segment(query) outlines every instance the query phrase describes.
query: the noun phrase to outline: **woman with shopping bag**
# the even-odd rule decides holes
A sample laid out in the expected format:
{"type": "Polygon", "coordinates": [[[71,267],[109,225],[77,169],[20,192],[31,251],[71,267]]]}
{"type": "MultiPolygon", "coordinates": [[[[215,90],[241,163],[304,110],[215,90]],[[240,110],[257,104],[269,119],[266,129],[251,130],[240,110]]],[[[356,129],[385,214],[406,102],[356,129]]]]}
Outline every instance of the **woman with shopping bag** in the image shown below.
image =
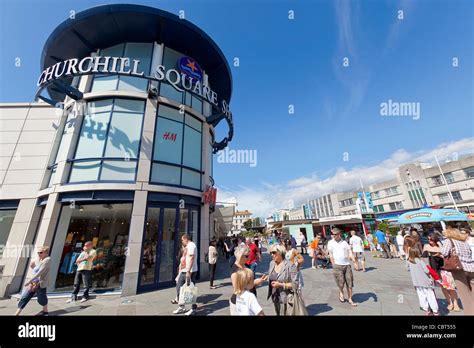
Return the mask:
{"type": "Polygon", "coordinates": [[[41,316],[46,316],[49,314],[47,304],[48,304],[47,291],[49,284],[50,256],[48,256],[49,248],[50,247],[45,246],[37,248],[38,260],[31,262],[30,266],[33,270],[33,277],[25,283],[18,306],[18,308],[15,315],[19,315],[31,299],[36,295],[39,304],[43,306],[43,309],[36,315],[41,316]]]}

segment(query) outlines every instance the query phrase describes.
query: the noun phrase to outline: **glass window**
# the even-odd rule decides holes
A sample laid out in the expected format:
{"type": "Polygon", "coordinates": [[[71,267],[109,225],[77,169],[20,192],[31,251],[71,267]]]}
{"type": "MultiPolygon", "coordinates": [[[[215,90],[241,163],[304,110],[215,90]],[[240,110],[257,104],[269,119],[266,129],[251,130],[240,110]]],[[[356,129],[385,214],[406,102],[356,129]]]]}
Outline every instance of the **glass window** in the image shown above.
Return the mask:
{"type": "Polygon", "coordinates": [[[110,118],[110,114],[109,112],[103,113],[85,114],[80,137],[80,139],[77,148],[75,158],[78,159],[87,158],[102,157],[105,142],[110,118]]]}
{"type": "Polygon", "coordinates": [[[183,165],[196,169],[201,170],[201,133],[188,126],[185,126],[185,130],[183,154],[183,165]]]}
{"type": "MultiPolygon", "coordinates": [[[[202,122],[188,114],[184,115],[177,110],[160,104],[158,111],[155,134],[153,160],[192,168],[201,171],[202,155],[202,122]]],[[[153,166],[153,170],[161,168],[162,174],[156,174],[152,172],[152,182],[173,184],[200,189],[201,185],[200,173],[189,170],[184,171],[181,179],[181,169],[176,167],[174,168],[163,164],[163,167],[153,166]],[[171,179],[170,175],[177,175],[178,177],[171,179]]]]}
{"type": "MultiPolygon", "coordinates": [[[[124,44],[118,44],[118,45],[107,48],[100,51],[100,56],[120,57],[124,56],[123,55],[124,44]]],[[[109,67],[110,67],[112,63],[110,60],[109,67]]]]}
{"type": "Polygon", "coordinates": [[[165,47],[164,52],[163,62],[163,66],[165,66],[167,70],[170,69],[177,69],[178,67],[178,63],[180,59],[184,55],[180,53],[179,52],[167,47],[165,47]]]}
{"type": "MultiPolygon", "coordinates": [[[[116,90],[119,78],[119,75],[106,75],[98,74],[94,76],[93,84],[91,90],[93,92],[112,90],[116,90]]],[[[114,57],[122,57],[123,55],[124,44],[120,44],[115,46],[101,50],[99,55],[103,57],[107,56],[114,57]]],[[[112,64],[112,60],[109,60],[109,64],[108,69],[110,69],[112,64]]]]}
{"type": "Polygon", "coordinates": [[[160,209],[162,208],[154,207],[148,207],[147,218],[145,229],[145,234],[144,239],[142,245],[143,245],[141,269],[141,274],[140,285],[144,285],[151,284],[155,283],[155,269],[157,261],[158,230],[159,229],[160,209]]]}
{"type": "Polygon", "coordinates": [[[114,105],[114,100],[112,99],[104,99],[100,100],[97,100],[91,101],[87,103],[87,109],[88,113],[92,114],[104,112],[108,111],[112,111],[113,103],[114,105]]]}
{"type": "Polygon", "coordinates": [[[440,194],[439,197],[441,203],[445,203],[450,201],[450,198],[448,193],[443,193],[445,194],[440,194]]]}
{"type": "Polygon", "coordinates": [[[113,99],[92,102],[88,109],[89,113],[85,115],[81,130],[81,135],[78,141],[75,159],[91,159],[91,161],[83,162],[75,162],[72,166],[70,178],[70,182],[113,180],[134,181],[137,164],[137,161],[128,161],[132,159],[138,159],[142,125],[145,102],[141,100],[113,99]],[[114,161],[100,160],[95,160],[96,158],[114,158],[114,161]],[[103,170],[99,177],[101,166],[103,170]],[[104,112],[97,111],[113,110],[104,112]],[[121,162],[116,159],[123,159],[121,162]]]}
{"type": "Polygon", "coordinates": [[[158,111],[158,115],[164,117],[174,120],[178,122],[183,122],[184,116],[182,113],[180,113],[178,109],[173,108],[160,104],[159,107],[158,111]]]}
{"type": "Polygon", "coordinates": [[[200,189],[201,187],[200,178],[201,180],[201,175],[200,173],[183,168],[182,177],[182,185],[184,186],[191,187],[196,189],[200,189]]]}
{"type": "Polygon", "coordinates": [[[76,203],[74,209],[64,205],[58,224],[59,228],[54,241],[51,256],[52,263],[51,268],[52,282],[56,290],[69,292],[73,289],[74,279],[77,268],[75,261],[81,252],[86,241],[91,241],[96,253],[96,257],[92,264],[93,269],[91,282],[93,291],[107,289],[120,288],[122,284],[132,209],[132,203],[110,204],[80,204],[76,203]]]}
{"type": "Polygon", "coordinates": [[[119,79],[119,85],[118,90],[133,91],[147,91],[148,81],[149,80],[142,78],[130,76],[120,76],[119,79]]]}
{"type": "Polygon", "coordinates": [[[174,268],[173,268],[176,255],[175,254],[176,243],[179,243],[180,239],[175,240],[176,209],[164,208],[163,219],[163,234],[160,248],[161,256],[159,271],[159,281],[161,282],[172,281],[174,273],[174,268]]]}
{"type": "Polygon", "coordinates": [[[192,96],[192,108],[202,114],[203,113],[202,110],[203,104],[201,99],[194,96],[192,96]]]}
{"type": "Polygon", "coordinates": [[[161,83],[160,86],[160,96],[161,96],[174,101],[178,103],[182,103],[182,97],[183,93],[177,90],[172,86],[166,83],[161,83]]]}
{"type": "Polygon", "coordinates": [[[456,201],[461,201],[462,199],[461,193],[459,191],[456,191],[452,192],[453,199],[456,201]]]}
{"type": "Polygon", "coordinates": [[[454,182],[454,178],[452,173],[446,173],[445,176],[447,183],[452,183],[454,182]]]}
{"type": "Polygon", "coordinates": [[[71,183],[80,182],[95,181],[99,180],[98,179],[101,161],[89,161],[87,162],[77,162],[72,165],[71,173],[69,181],[71,183]]]}
{"type": "Polygon", "coordinates": [[[185,123],[196,130],[200,132],[202,132],[202,122],[200,121],[188,114],[186,114],[186,116],[185,123]]]}
{"type": "Polygon", "coordinates": [[[188,232],[193,242],[194,240],[197,245],[198,226],[199,223],[198,218],[198,211],[193,209],[191,211],[191,228],[189,232],[188,232]]]}
{"type": "Polygon", "coordinates": [[[114,112],[111,121],[109,132],[107,138],[107,144],[105,153],[105,157],[138,158],[139,146],[141,133],[142,119],[142,113],[130,113],[114,112]]]}
{"type": "Polygon", "coordinates": [[[150,71],[152,55],[153,45],[149,43],[127,43],[125,47],[124,57],[129,58],[130,60],[130,66],[133,66],[133,60],[139,60],[140,62],[138,71],[143,71],[145,75],[149,75],[150,71]]]}
{"type": "Polygon", "coordinates": [[[168,162],[177,164],[181,164],[182,156],[182,139],[183,127],[182,123],[175,122],[158,116],[155,135],[154,150],[154,159],[156,160],[168,162]]]}
{"type": "MultiPolygon", "coordinates": [[[[125,68],[133,68],[133,60],[135,59],[140,61],[138,68],[138,72],[144,72],[144,76],[149,75],[151,64],[153,44],[149,43],[127,43],[114,46],[100,51],[99,55],[101,56],[122,57],[129,58],[129,64],[125,68]]],[[[147,91],[148,80],[145,78],[121,75],[95,75],[91,91],[95,92],[100,91],[114,90],[139,91],[147,91]]],[[[109,61],[109,69],[112,64],[112,60],[109,61]]],[[[118,62],[116,70],[119,70],[119,64],[118,62]]]]}
{"type": "Polygon", "coordinates": [[[16,213],[16,209],[10,209],[8,210],[0,210],[0,246],[2,246],[0,249],[0,256],[2,256],[4,251],[4,246],[6,245],[14,219],[16,213]]]}
{"type": "Polygon", "coordinates": [[[469,167],[465,169],[464,170],[467,178],[474,178],[474,167],[469,167]]]}
{"type": "Polygon", "coordinates": [[[94,77],[93,85],[91,91],[92,92],[106,91],[115,90],[117,89],[118,75],[98,75],[94,77]]]}
{"type": "Polygon", "coordinates": [[[155,163],[153,163],[152,170],[151,181],[154,182],[169,184],[176,185],[180,185],[181,169],[180,167],[173,166],[155,163]]]}
{"type": "Polygon", "coordinates": [[[186,105],[190,107],[192,106],[191,103],[191,97],[192,97],[191,93],[187,92],[184,93],[186,93],[185,96],[185,105],[186,105]]]}
{"type": "Polygon", "coordinates": [[[436,176],[431,178],[434,185],[442,185],[444,183],[442,178],[441,175],[436,176]]]}
{"type": "Polygon", "coordinates": [[[109,181],[131,181],[131,182],[135,181],[135,175],[136,171],[137,163],[136,161],[104,161],[102,164],[102,169],[101,173],[100,180],[109,181]]]}
{"type": "Polygon", "coordinates": [[[119,111],[128,112],[143,113],[144,109],[144,103],[142,100],[124,99],[116,99],[114,105],[114,110],[115,112],[119,111]]]}

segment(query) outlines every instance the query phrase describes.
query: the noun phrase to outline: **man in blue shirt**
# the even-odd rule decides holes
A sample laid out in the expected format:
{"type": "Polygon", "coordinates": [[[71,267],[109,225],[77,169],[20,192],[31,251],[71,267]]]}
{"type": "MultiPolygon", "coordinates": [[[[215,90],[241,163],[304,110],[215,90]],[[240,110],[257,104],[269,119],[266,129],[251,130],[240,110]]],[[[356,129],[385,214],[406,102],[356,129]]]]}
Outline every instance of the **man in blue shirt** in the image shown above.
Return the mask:
{"type": "Polygon", "coordinates": [[[375,238],[376,236],[377,240],[381,247],[384,257],[385,258],[393,258],[393,256],[391,254],[390,249],[387,242],[385,238],[385,234],[381,230],[377,230],[375,233],[375,238]]]}
{"type": "Polygon", "coordinates": [[[296,249],[296,245],[297,245],[295,237],[292,235],[291,236],[291,245],[293,249],[296,249]]]}

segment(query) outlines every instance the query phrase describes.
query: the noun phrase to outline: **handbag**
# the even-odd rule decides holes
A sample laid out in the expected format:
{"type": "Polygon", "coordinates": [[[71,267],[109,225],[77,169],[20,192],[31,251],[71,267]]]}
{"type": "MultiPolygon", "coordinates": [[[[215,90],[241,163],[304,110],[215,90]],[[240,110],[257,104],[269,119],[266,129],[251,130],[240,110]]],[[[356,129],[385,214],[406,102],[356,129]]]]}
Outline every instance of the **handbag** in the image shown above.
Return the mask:
{"type": "Polygon", "coordinates": [[[292,282],[293,291],[292,289],[287,295],[287,315],[292,316],[308,316],[309,314],[306,308],[303,298],[302,298],[300,290],[296,287],[296,283],[292,282]]]}
{"type": "Polygon", "coordinates": [[[190,282],[189,285],[186,282],[180,289],[180,293],[178,303],[180,305],[191,304],[195,304],[197,300],[198,290],[194,283],[190,282]]]}
{"type": "Polygon", "coordinates": [[[427,265],[427,268],[431,277],[436,281],[440,280],[440,276],[439,275],[436,271],[436,270],[431,267],[432,266],[427,265]]]}
{"type": "Polygon", "coordinates": [[[455,271],[463,270],[463,267],[457,254],[454,244],[451,239],[449,239],[451,246],[450,254],[444,258],[444,264],[443,269],[450,272],[455,271]]]}
{"type": "Polygon", "coordinates": [[[36,282],[31,282],[29,285],[25,286],[26,290],[30,293],[35,293],[38,289],[40,285],[40,283],[35,281],[36,282]]]}

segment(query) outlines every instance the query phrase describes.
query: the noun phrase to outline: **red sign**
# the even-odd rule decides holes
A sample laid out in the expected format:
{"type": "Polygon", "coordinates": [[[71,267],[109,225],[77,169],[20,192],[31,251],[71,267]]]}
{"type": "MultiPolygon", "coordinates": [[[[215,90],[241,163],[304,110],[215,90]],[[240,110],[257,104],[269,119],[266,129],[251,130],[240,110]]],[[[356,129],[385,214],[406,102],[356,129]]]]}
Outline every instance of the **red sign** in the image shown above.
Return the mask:
{"type": "Polygon", "coordinates": [[[217,193],[217,189],[208,185],[205,192],[203,192],[203,202],[206,204],[215,204],[216,202],[217,193]]]}
{"type": "Polygon", "coordinates": [[[167,132],[163,134],[163,139],[165,140],[169,140],[174,142],[176,141],[176,137],[177,135],[178,134],[174,133],[167,132]]]}

